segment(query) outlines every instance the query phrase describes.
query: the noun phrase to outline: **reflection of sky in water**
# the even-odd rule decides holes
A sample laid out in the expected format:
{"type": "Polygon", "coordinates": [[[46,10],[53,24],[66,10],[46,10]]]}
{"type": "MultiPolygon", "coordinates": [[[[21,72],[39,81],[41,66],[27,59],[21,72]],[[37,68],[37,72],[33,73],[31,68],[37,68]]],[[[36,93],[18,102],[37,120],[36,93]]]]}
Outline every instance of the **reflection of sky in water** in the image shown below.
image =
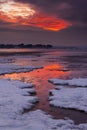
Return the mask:
{"type": "Polygon", "coordinates": [[[24,52],[33,52],[40,51],[40,48],[39,50],[37,49],[22,49],[16,48],[12,49],[13,48],[9,49],[0,49],[0,52],[7,53],[11,53],[24,52]]]}
{"type": "MultiPolygon", "coordinates": [[[[87,67],[86,68],[87,64],[87,61],[83,61],[85,62],[83,63],[79,61],[82,60],[85,55],[86,57],[87,52],[69,51],[61,50],[63,51],[58,50],[54,50],[46,49],[47,50],[39,49],[20,49],[20,51],[30,51],[34,52],[32,51],[38,52],[40,51],[45,52],[41,54],[43,55],[37,55],[39,56],[33,55],[28,55],[24,56],[26,55],[14,56],[15,57],[10,56],[10,58],[16,59],[14,60],[14,64],[21,65],[38,66],[43,66],[44,68],[45,69],[36,70],[32,72],[27,73],[23,73],[22,76],[22,77],[19,76],[19,78],[25,79],[23,78],[23,74],[26,78],[27,79],[29,77],[34,77],[36,75],[39,77],[43,76],[43,80],[45,77],[45,79],[58,77],[61,78],[65,78],[69,77],[67,78],[78,77],[85,77],[87,76],[86,71],[85,71],[87,67]],[[78,58],[79,62],[76,62],[78,58]],[[80,56],[80,60],[79,58],[80,56]],[[67,74],[68,72],[68,76],[67,74]]],[[[16,76],[15,77],[21,74],[15,74],[16,76]]],[[[10,76],[15,75],[13,74],[12,75],[8,75],[10,76]]],[[[11,49],[10,51],[12,51],[11,49]]]]}
{"type": "Polygon", "coordinates": [[[22,72],[20,73],[6,74],[3,76],[0,77],[5,78],[9,78],[13,80],[20,80],[22,81],[31,83],[35,84],[35,88],[37,93],[38,98],[39,96],[40,101],[38,105],[38,109],[42,109],[46,110],[50,108],[48,102],[47,103],[49,92],[49,90],[53,88],[53,85],[48,82],[48,79],[55,77],[53,78],[65,78],[72,72],[68,71],[64,72],[66,71],[64,71],[62,66],[59,64],[52,64],[44,66],[42,69],[37,69],[30,72],[22,73],[22,72]],[[45,104],[44,106],[42,105],[45,104]]]}
{"type": "Polygon", "coordinates": [[[23,72],[20,73],[6,74],[4,76],[0,76],[6,78],[16,79],[28,82],[28,81],[36,83],[34,82],[36,82],[40,80],[41,81],[42,80],[46,81],[50,78],[64,78],[70,74],[72,72],[68,71],[65,72],[65,70],[63,70],[62,66],[57,64],[51,64],[53,65],[48,65],[41,69],[34,70],[30,72],[22,73],[23,72]]]}
{"type": "MultiPolygon", "coordinates": [[[[43,66],[43,68],[41,69],[37,69],[30,72],[22,73],[22,72],[20,73],[6,74],[2,76],[0,76],[2,78],[9,78],[13,80],[20,80],[26,82],[30,82],[35,84],[35,88],[40,101],[33,110],[40,109],[47,111],[47,112],[55,117],[60,118],[62,118],[66,116],[71,117],[69,118],[79,121],[82,117],[85,121],[86,116],[83,116],[85,115],[78,112],[72,111],[67,110],[69,111],[58,109],[58,110],[51,107],[49,107],[48,97],[49,93],[49,90],[53,89],[54,87],[55,86],[48,82],[48,79],[53,78],[62,78],[64,79],[76,77],[87,77],[87,74],[85,69],[84,68],[84,64],[87,65],[85,61],[83,65],[83,63],[73,62],[75,61],[71,62],[70,60],[63,59],[64,57],[72,55],[77,55],[77,57],[79,53],[80,53],[81,56],[82,51],[81,53],[79,52],[72,53],[74,52],[66,52],[60,51],[62,52],[55,51],[57,52],[53,51],[51,52],[47,52],[44,54],[40,56],[15,56],[15,60],[14,64],[27,65],[32,66],[43,66]],[[80,64],[80,68],[82,69],[77,69],[79,68],[78,64],[80,64]],[[78,116],[79,114],[80,118],[78,120],[78,116]]],[[[78,57],[76,58],[78,59],[78,57]]]]}

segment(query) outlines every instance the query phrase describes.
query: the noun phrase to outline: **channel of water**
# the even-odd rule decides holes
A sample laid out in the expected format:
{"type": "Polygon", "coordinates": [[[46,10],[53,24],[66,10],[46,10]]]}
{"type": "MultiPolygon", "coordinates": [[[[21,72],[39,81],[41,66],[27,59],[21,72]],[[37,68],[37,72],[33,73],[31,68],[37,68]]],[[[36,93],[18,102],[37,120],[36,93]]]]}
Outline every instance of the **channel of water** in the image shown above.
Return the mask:
{"type": "Polygon", "coordinates": [[[54,78],[62,78],[60,77],[64,78],[69,76],[71,72],[72,71],[63,71],[61,66],[57,64],[53,64],[46,66],[41,69],[30,71],[32,72],[20,73],[6,74],[2,76],[0,76],[0,78],[10,78],[12,80],[20,80],[24,82],[31,83],[35,84],[35,88],[37,95],[36,95],[39,99],[39,103],[36,104],[35,107],[30,110],[26,110],[25,112],[33,111],[39,109],[40,109],[53,116],[53,118],[59,119],[63,119],[63,118],[67,117],[74,120],[76,124],[83,123],[87,122],[87,115],[86,113],[75,110],[65,109],[54,107],[50,106],[49,103],[48,99],[49,97],[49,90],[54,89],[55,86],[47,81],[49,80],[47,79],[54,78]]]}

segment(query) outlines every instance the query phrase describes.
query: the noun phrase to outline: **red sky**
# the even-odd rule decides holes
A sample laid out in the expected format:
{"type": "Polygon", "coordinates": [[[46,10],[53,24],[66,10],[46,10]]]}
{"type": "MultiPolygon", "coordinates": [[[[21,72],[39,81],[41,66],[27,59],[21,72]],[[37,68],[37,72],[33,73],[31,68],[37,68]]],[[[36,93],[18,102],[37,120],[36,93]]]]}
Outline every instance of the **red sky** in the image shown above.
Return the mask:
{"type": "Polygon", "coordinates": [[[85,0],[78,2],[78,0],[77,0],[74,2],[73,2],[70,0],[65,1],[63,0],[43,0],[17,0],[0,0],[0,43],[20,43],[20,42],[36,44],[34,42],[42,44],[46,43],[58,45],[73,45],[78,44],[76,45],[82,44],[86,45],[87,39],[86,35],[87,33],[86,29],[87,27],[86,20],[87,16],[86,13],[87,15],[86,5],[85,7],[86,2],[85,0]]]}
{"type": "Polygon", "coordinates": [[[64,28],[68,28],[71,24],[71,23],[67,21],[57,17],[58,16],[52,15],[50,15],[42,12],[37,9],[33,9],[35,8],[28,4],[18,3],[20,2],[8,1],[10,2],[5,3],[7,2],[1,4],[0,15],[0,19],[1,21],[13,24],[14,26],[19,25],[23,25],[27,26],[25,25],[32,27],[36,27],[46,30],[58,31],[64,29],[64,28]]]}

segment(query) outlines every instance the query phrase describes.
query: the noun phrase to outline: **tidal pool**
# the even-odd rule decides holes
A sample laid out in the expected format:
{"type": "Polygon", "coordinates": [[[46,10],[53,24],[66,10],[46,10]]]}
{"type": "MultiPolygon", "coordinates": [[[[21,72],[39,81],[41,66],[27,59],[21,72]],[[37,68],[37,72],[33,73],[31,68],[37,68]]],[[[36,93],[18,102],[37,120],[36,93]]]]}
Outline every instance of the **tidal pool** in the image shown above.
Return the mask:
{"type": "MultiPolygon", "coordinates": [[[[20,55],[21,56],[15,56],[15,59],[14,64],[23,65],[28,65],[35,66],[39,65],[44,67],[40,69],[36,69],[30,72],[22,73],[24,72],[18,73],[16,73],[1,75],[0,78],[9,78],[12,80],[20,80],[24,82],[31,83],[35,84],[35,88],[37,95],[39,99],[39,103],[36,104],[36,105],[31,111],[39,109],[43,110],[54,117],[54,118],[59,119],[67,117],[74,120],[76,124],[81,123],[87,123],[87,115],[86,113],[75,110],[65,109],[53,107],[49,105],[48,96],[49,98],[49,90],[54,89],[55,86],[48,82],[49,79],[52,78],[60,78],[65,79],[69,78],[87,77],[87,53],[85,52],[79,52],[61,51],[56,50],[51,51],[47,51],[47,49],[42,55],[34,56],[30,55],[25,57],[20,55]],[[71,59],[70,57],[71,55],[71,59]]],[[[31,110],[26,110],[23,112],[27,112],[31,110]]],[[[12,58],[12,56],[9,57],[12,58]]],[[[67,87],[66,85],[65,87],[67,87]]]]}

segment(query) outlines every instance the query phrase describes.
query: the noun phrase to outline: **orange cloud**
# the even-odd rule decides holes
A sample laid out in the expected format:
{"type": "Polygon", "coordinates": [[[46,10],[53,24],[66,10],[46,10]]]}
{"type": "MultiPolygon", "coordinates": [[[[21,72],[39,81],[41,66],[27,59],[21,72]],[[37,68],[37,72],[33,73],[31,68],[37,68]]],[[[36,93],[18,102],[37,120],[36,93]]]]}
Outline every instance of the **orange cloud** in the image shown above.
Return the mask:
{"type": "Polygon", "coordinates": [[[25,23],[31,25],[29,26],[34,26],[47,30],[58,31],[65,28],[69,27],[71,24],[68,22],[64,20],[60,19],[55,16],[50,16],[46,14],[41,13],[41,14],[35,16],[30,20],[26,22],[25,20],[25,23]]]}
{"type": "Polygon", "coordinates": [[[70,24],[69,22],[62,19],[58,18],[55,16],[50,16],[46,14],[39,12],[38,14],[38,11],[32,8],[31,5],[27,4],[17,3],[19,2],[10,1],[12,2],[8,2],[0,5],[0,20],[7,22],[16,24],[17,25],[23,25],[27,26],[36,27],[46,30],[58,31],[60,30],[68,27],[71,26],[71,22],[70,24]]]}

